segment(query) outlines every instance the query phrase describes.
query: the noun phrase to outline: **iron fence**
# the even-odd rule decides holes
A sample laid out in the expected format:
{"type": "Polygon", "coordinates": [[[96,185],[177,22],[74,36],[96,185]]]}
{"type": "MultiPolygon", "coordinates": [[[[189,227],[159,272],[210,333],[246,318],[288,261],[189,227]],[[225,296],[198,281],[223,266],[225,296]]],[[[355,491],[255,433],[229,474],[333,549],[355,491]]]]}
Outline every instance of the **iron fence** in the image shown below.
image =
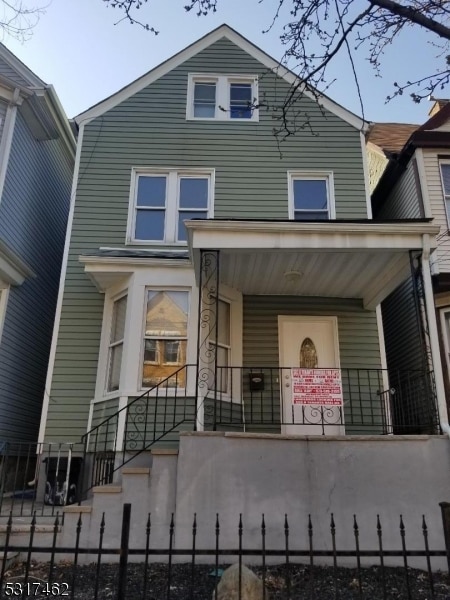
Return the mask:
{"type": "MultiPolygon", "coordinates": [[[[291,369],[276,367],[217,367],[199,386],[205,408],[204,422],[207,429],[223,429],[229,427],[237,429],[280,432],[280,426],[293,426],[290,431],[323,435],[344,433],[351,434],[439,434],[439,424],[434,373],[429,371],[389,371],[381,369],[349,368],[339,369],[342,403],[326,402],[320,395],[320,386],[300,403],[293,402],[292,393],[291,369]]],[[[312,369],[317,374],[327,373],[331,369],[312,369]]],[[[303,390],[314,390],[314,384],[309,384],[303,390]]]]}
{"type": "MultiPolygon", "coordinates": [[[[211,547],[198,547],[199,518],[194,514],[189,535],[190,542],[182,549],[175,545],[175,527],[173,514],[167,530],[165,546],[154,546],[152,539],[153,526],[150,513],[146,521],[142,547],[130,547],[131,504],[124,504],[120,545],[104,544],[107,519],[104,512],[99,526],[96,543],[86,546],[80,541],[86,525],[80,512],[73,533],[73,545],[60,546],[59,539],[61,524],[59,515],[55,517],[51,545],[39,545],[36,541],[36,517],[31,521],[27,543],[13,543],[13,518],[9,518],[0,548],[0,556],[3,560],[0,577],[2,597],[23,595],[44,598],[50,596],[66,597],[76,600],[89,597],[98,600],[105,598],[143,600],[209,600],[218,589],[220,577],[229,563],[237,564],[239,575],[235,598],[243,599],[244,564],[250,565],[262,582],[262,598],[293,600],[303,598],[322,600],[341,597],[371,600],[397,598],[412,600],[446,598],[450,588],[449,575],[435,570],[433,563],[436,559],[449,558],[449,549],[430,549],[427,523],[424,515],[419,525],[423,542],[420,549],[409,549],[407,543],[407,527],[401,515],[398,520],[398,548],[387,550],[384,546],[384,533],[380,517],[376,515],[371,526],[374,542],[371,548],[362,547],[360,541],[360,526],[355,515],[351,524],[352,547],[340,548],[338,539],[343,527],[338,525],[333,514],[328,516],[328,549],[318,547],[316,526],[310,514],[304,519],[303,535],[292,540],[290,520],[285,514],[280,533],[281,543],[274,547],[269,545],[265,515],[261,515],[258,543],[249,546],[246,542],[247,531],[241,514],[236,520],[235,543],[222,545],[222,530],[219,514],[211,525],[211,547]],[[7,560],[11,553],[22,553],[23,559],[15,568],[7,567],[7,560]],[[422,560],[422,569],[411,569],[410,561],[422,560]],[[47,563],[36,563],[35,556],[46,557],[47,563]],[[390,566],[393,560],[399,562],[399,567],[390,566]],[[130,560],[142,559],[139,563],[133,564],[130,560]],[[363,561],[373,566],[364,566],[363,561]]],[[[442,507],[444,523],[448,527],[448,504],[442,507]]]]}
{"type": "Polygon", "coordinates": [[[55,516],[60,507],[77,501],[81,483],[82,457],[83,448],[82,444],[67,443],[4,443],[0,455],[0,517],[8,517],[9,513],[24,516],[55,516]]]}

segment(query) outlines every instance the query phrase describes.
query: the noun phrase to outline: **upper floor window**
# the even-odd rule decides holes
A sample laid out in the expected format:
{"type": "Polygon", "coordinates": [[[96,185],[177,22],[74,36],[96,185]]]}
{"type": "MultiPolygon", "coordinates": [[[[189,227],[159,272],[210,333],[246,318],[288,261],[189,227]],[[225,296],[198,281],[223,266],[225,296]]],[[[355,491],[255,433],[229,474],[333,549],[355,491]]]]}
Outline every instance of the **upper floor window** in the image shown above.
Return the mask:
{"type": "Polygon", "coordinates": [[[257,78],[253,76],[205,75],[191,75],[189,76],[187,100],[187,119],[214,120],[230,120],[257,121],[259,117],[258,110],[258,99],[257,78]]]}
{"type": "Polygon", "coordinates": [[[134,171],[133,176],[130,207],[128,240],[135,242],[185,243],[187,239],[187,232],[184,224],[185,220],[210,217],[212,213],[212,205],[213,173],[193,170],[185,171],[168,170],[164,171],[148,170],[150,171],[134,171]]]}
{"type": "Polygon", "coordinates": [[[450,225],[450,161],[446,162],[440,162],[440,166],[442,185],[444,200],[446,208],[447,220],[450,225]]]}
{"type": "Polygon", "coordinates": [[[288,192],[289,218],[293,220],[327,220],[335,218],[334,194],[333,185],[333,177],[331,172],[317,172],[313,173],[295,172],[290,172],[288,175],[288,192]]]}

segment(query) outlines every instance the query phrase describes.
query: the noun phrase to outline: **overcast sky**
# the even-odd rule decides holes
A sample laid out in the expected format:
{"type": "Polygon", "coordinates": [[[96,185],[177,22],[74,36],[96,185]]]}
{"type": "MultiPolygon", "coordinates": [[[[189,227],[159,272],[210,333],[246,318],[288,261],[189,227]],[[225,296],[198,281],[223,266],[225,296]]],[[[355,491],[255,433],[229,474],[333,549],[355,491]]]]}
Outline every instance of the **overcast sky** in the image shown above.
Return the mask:
{"type": "MultiPolygon", "coordinates": [[[[186,14],[183,9],[186,0],[149,0],[147,7],[140,10],[143,19],[151,21],[161,34],[156,36],[126,22],[115,25],[121,15],[105,5],[102,0],[33,0],[33,4],[46,3],[47,7],[30,39],[22,43],[10,38],[4,38],[2,42],[45,82],[53,84],[69,117],[74,116],[117,91],[222,23],[228,24],[276,59],[281,59],[283,48],[279,40],[280,26],[265,34],[261,32],[269,26],[274,8],[279,0],[264,0],[262,4],[257,0],[219,0],[219,9],[215,15],[199,18],[193,12],[186,14]]],[[[425,101],[416,106],[407,95],[385,104],[385,98],[392,90],[392,83],[397,80],[412,78],[437,68],[439,63],[435,57],[436,51],[427,41],[426,36],[413,27],[398,44],[390,50],[384,62],[383,78],[376,77],[363,52],[357,53],[357,68],[363,94],[365,118],[374,121],[390,121],[420,123],[426,120],[430,103],[425,101]]],[[[326,92],[334,100],[357,114],[362,114],[355,87],[347,62],[343,56],[330,74],[335,81],[326,92]]],[[[448,97],[450,90],[439,91],[439,97],[448,97]]]]}

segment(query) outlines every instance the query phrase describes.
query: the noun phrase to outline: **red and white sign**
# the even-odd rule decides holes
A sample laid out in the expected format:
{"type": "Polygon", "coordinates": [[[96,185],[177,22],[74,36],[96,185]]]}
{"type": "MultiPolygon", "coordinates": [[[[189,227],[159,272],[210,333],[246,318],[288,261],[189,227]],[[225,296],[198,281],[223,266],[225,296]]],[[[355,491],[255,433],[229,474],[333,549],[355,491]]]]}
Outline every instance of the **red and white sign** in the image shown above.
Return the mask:
{"type": "Polygon", "coordinates": [[[317,369],[295,368],[291,369],[292,401],[293,404],[324,406],[343,406],[343,401],[341,375],[340,369],[317,369]]]}

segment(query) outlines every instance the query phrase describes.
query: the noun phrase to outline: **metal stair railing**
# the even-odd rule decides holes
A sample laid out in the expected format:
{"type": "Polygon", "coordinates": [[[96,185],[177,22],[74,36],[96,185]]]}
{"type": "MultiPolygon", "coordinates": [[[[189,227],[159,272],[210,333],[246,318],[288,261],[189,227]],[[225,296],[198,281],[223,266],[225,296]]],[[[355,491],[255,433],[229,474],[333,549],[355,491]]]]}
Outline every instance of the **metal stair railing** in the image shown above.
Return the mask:
{"type": "Polygon", "coordinates": [[[196,418],[196,392],[189,394],[187,390],[194,389],[188,380],[189,371],[195,372],[196,365],[184,365],[105,419],[82,436],[83,454],[80,491],[78,499],[79,503],[89,490],[96,486],[111,483],[115,472],[126,464],[158,442],[162,441],[184,424],[188,423],[194,425],[196,418]],[[88,486],[83,485],[86,472],[86,462],[88,454],[93,456],[92,472],[88,486]]]}

